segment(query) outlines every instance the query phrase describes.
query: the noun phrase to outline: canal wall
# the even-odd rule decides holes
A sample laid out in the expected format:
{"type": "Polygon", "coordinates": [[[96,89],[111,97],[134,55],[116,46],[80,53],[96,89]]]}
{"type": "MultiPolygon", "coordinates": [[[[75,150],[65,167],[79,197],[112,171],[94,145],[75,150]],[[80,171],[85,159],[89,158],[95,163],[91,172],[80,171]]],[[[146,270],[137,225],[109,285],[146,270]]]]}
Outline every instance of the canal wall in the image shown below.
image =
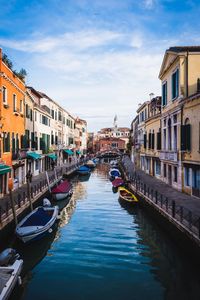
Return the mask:
{"type": "MultiPolygon", "coordinates": [[[[47,179],[45,174],[42,174],[42,177],[34,178],[35,180],[31,183],[30,190],[30,198],[28,194],[27,184],[18,190],[13,192],[13,198],[14,206],[18,222],[30,211],[30,199],[34,207],[46,196],[49,195],[49,188],[47,179]]],[[[9,196],[6,196],[5,199],[1,199],[3,205],[0,204],[0,238],[6,238],[10,233],[14,229],[15,225],[13,213],[9,196]]],[[[49,184],[51,188],[60,181],[63,177],[69,176],[73,174],[81,165],[85,163],[85,161],[78,164],[67,165],[63,165],[56,168],[57,180],[53,171],[49,177],[49,184]]]]}
{"type": "Polygon", "coordinates": [[[130,189],[136,194],[140,201],[139,202],[142,207],[149,211],[154,218],[172,237],[176,241],[177,245],[181,246],[182,250],[192,255],[193,259],[200,265],[200,258],[199,254],[200,248],[200,217],[189,210],[183,206],[177,205],[176,201],[170,199],[163,194],[153,188],[153,186],[149,186],[142,181],[136,174],[131,176],[125,166],[121,162],[120,166],[122,173],[124,177],[128,183],[130,189]]]}

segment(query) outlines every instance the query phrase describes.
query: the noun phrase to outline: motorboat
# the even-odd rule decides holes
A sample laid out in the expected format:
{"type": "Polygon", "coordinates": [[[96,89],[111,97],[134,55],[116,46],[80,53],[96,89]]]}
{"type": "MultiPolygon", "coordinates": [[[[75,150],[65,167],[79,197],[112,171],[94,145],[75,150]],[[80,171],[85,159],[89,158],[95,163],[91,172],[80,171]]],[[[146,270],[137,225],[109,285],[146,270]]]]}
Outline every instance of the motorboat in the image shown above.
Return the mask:
{"type": "Polygon", "coordinates": [[[22,270],[23,262],[22,258],[21,260],[19,254],[17,254],[15,249],[10,248],[6,248],[0,255],[0,300],[4,300],[8,299],[11,294],[12,291],[17,283],[21,284],[21,279],[20,275],[22,270]]]}
{"type": "Polygon", "coordinates": [[[121,174],[119,170],[115,168],[113,168],[109,171],[109,175],[112,182],[115,178],[120,177],[121,177],[121,174]]]}
{"type": "Polygon", "coordinates": [[[72,186],[70,182],[66,180],[63,181],[57,186],[52,189],[51,192],[52,195],[54,200],[59,201],[63,200],[68,197],[71,197],[73,193],[73,191],[72,186]]]}
{"type": "MultiPolygon", "coordinates": [[[[58,206],[51,206],[48,205],[44,206],[40,206],[35,209],[24,218],[22,220],[16,227],[16,231],[15,231],[18,238],[22,240],[24,243],[40,239],[41,238],[45,235],[52,232],[52,227],[56,221],[58,217],[58,214],[59,210],[58,206]]],[[[45,205],[49,202],[46,201],[45,205]]],[[[50,201],[47,199],[43,199],[46,200],[50,201]]]]}
{"type": "Polygon", "coordinates": [[[88,162],[84,165],[90,168],[95,168],[96,167],[96,163],[92,160],[91,160],[87,161],[88,162]]]}
{"type": "Polygon", "coordinates": [[[120,177],[119,178],[115,178],[112,182],[113,187],[117,188],[118,187],[123,185],[124,183],[123,179],[120,177]]]}
{"type": "Polygon", "coordinates": [[[86,175],[90,174],[91,170],[89,167],[85,166],[81,166],[77,171],[78,174],[81,175],[86,175]]]}
{"type": "Polygon", "coordinates": [[[123,187],[119,187],[118,192],[119,190],[119,197],[123,200],[130,203],[136,203],[138,202],[138,198],[131,192],[125,188],[123,187]]]}

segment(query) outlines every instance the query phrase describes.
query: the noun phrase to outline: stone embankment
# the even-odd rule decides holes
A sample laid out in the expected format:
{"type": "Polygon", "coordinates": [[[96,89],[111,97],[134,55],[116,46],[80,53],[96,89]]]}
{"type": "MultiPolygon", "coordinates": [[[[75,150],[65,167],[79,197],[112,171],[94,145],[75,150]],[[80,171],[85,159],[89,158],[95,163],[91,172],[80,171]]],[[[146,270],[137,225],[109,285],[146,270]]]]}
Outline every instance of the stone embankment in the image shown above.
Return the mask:
{"type": "Polygon", "coordinates": [[[170,228],[170,230],[177,229],[173,232],[179,232],[187,241],[191,241],[194,247],[199,249],[200,245],[200,201],[194,197],[187,195],[176,190],[152,176],[149,175],[140,170],[135,170],[134,166],[129,157],[124,155],[121,166],[126,179],[129,183],[129,187],[139,196],[141,204],[151,209],[152,212],[156,213],[157,217],[161,217],[159,219],[164,219],[166,227],[170,228]]]}
{"type": "MultiPolygon", "coordinates": [[[[47,193],[49,188],[47,179],[45,173],[40,173],[39,175],[34,177],[30,185],[30,194],[28,191],[27,184],[25,184],[18,189],[12,192],[15,212],[18,219],[20,219],[20,217],[24,212],[30,205],[30,201],[34,205],[39,199],[47,193]]],[[[7,195],[0,200],[0,230],[4,229],[8,225],[12,223],[14,219],[12,207],[11,202],[10,195],[7,195]]],[[[60,181],[63,175],[69,175],[76,171],[84,162],[80,162],[82,163],[67,165],[63,165],[55,168],[55,171],[48,171],[48,174],[50,187],[53,187],[56,183],[60,181]],[[54,174],[56,170],[56,175],[54,174]]]]}

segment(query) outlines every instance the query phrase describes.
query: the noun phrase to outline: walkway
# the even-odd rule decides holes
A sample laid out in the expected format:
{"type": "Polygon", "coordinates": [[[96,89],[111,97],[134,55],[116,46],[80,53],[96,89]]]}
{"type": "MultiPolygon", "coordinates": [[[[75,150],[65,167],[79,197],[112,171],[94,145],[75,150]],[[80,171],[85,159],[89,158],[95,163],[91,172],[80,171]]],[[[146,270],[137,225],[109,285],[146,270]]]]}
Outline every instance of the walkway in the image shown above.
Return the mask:
{"type": "Polygon", "coordinates": [[[161,194],[162,194],[169,199],[175,201],[177,205],[179,205],[189,210],[195,215],[200,217],[200,199],[197,198],[178,191],[160,180],[147,174],[143,171],[139,169],[135,170],[134,165],[128,156],[123,157],[123,163],[131,178],[135,177],[135,175],[140,177],[138,178],[143,181],[143,183],[157,191],[161,194]]]}

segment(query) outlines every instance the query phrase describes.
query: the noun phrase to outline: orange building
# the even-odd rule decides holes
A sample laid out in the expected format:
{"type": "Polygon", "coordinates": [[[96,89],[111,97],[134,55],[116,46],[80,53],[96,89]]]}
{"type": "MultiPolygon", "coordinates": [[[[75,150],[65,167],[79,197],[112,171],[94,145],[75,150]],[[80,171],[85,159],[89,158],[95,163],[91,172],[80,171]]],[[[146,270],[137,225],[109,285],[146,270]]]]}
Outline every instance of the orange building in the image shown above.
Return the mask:
{"type": "Polygon", "coordinates": [[[20,159],[19,152],[25,131],[24,105],[25,97],[25,83],[3,62],[2,57],[2,51],[0,48],[0,195],[6,194],[7,190],[7,184],[8,176],[9,172],[20,186],[25,180],[25,161],[20,159]],[[11,169],[4,167],[4,165],[10,167],[11,169]],[[3,171],[1,173],[1,167],[3,171]]]}

